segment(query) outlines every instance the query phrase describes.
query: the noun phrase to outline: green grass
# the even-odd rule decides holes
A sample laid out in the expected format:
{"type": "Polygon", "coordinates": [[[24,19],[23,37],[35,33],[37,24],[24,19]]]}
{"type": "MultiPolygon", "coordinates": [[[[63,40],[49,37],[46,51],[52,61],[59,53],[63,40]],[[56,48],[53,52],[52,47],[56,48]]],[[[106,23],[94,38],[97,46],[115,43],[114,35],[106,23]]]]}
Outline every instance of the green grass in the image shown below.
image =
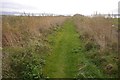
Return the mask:
{"type": "Polygon", "coordinates": [[[78,46],[79,45],[78,41],[79,43],[79,39],[77,38],[78,34],[76,34],[75,29],[73,26],[74,26],[73,23],[69,22],[66,22],[63,27],[64,28],[62,28],[57,32],[50,36],[49,35],[49,40],[52,40],[54,44],[52,46],[53,49],[51,54],[47,57],[45,69],[44,69],[46,74],[47,74],[48,77],[60,78],[61,76],[61,78],[64,77],[74,77],[74,76],[77,72],[77,66],[76,66],[78,62],[76,61],[78,60],[74,60],[77,58],[76,54],[75,56],[73,52],[72,54],[72,50],[73,48],[78,46]]]}
{"type": "Polygon", "coordinates": [[[79,39],[79,35],[76,31],[74,24],[71,20],[67,21],[66,21],[62,27],[62,28],[59,29],[54,33],[48,37],[51,44],[52,51],[49,54],[46,58],[46,64],[44,70],[43,70],[45,75],[48,77],[53,78],[67,78],[82,77],[86,78],[87,76],[87,78],[94,77],[103,77],[103,76],[100,70],[93,64],[88,61],[90,60],[86,58],[82,41],[79,39]]]}

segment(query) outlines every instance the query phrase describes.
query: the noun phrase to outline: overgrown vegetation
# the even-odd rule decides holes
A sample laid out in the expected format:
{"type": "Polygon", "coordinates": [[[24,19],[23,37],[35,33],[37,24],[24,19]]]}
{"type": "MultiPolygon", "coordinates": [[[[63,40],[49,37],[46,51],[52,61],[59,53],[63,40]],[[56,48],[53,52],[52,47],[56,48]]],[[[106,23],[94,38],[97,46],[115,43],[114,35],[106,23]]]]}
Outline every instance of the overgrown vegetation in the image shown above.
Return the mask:
{"type": "Polygon", "coordinates": [[[2,67],[3,71],[3,78],[21,78],[25,80],[31,80],[39,78],[48,78],[46,77],[55,78],[69,78],[67,77],[76,78],[117,78],[118,76],[118,29],[117,24],[118,26],[118,20],[114,18],[95,17],[88,17],[80,15],[76,15],[78,16],[69,17],[59,16],[48,16],[50,17],[44,16],[37,17],[31,16],[3,16],[3,30],[2,34],[3,52],[3,63],[2,67]]]}
{"type": "MultiPolygon", "coordinates": [[[[76,16],[72,18],[74,19],[77,29],[77,31],[80,35],[80,40],[82,40],[83,46],[83,51],[86,56],[86,57],[89,61],[88,65],[90,64],[94,64],[103,74],[104,76],[101,77],[110,77],[114,78],[118,77],[118,46],[118,31],[117,33],[118,26],[117,28],[118,23],[117,19],[109,18],[99,17],[95,17],[91,18],[83,16],[76,16]],[[102,36],[104,37],[101,37],[102,36]]],[[[93,72],[95,68],[94,67],[92,71],[92,66],[88,66],[91,67],[88,69],[87,63],[86,66],[84,63],[84,67],[80,68],[81,69],[78,74],[79,77],[88,77],[93,78],[96,76],[91,74],[86,73],[90,71],[86,71],[86,70],[91,70],[92,73],[93,72]]],[[[100,71],[95,70],[98,71],[92,74],[94,74],[100,71]]],[[[96,78],[98,77],[97,75],[96,78]]]]}
{"type": "MultiPolygon", "coordinates": [[[[100,46],[101,45],[99,45],[95,42],[91,40],[87,39],[85,39],[79,38],[83,41],[80,41],[83,43],[81,47],[79,52],[82,52],[81,55],[84,55],[87,59],[89,61],[85,62],[87,60],[83,58],[82,62],[81,60],[80,62],[80,66],[79,71],[77,76],[79,77],[88,78],[99,78],[97,77],[102,78],[114,78],[118,77],[118,54],[114,51],[112,50],[110,51],[106,49],[104,51],[102,50],[101,52],[100,46]]],[[[84,36],[83,34],[82,36],[84,36]]]]}
{"type": "Polygon", "coordinates": [[[3,16],[3,32],[2,36],[3,46],[3,66],[2,64],[3,72],[3,78],[16,78],[29,79],[33,80],[35,78],[42,78],[46,76],[44,75],[43,74],[43,70],[42,72],[43,67],[45,64],[44,55],[48,52],[50,51],[48,43],[46,36],[51,33],[55,28],[61,26],[64,21],[67,18],[65,17],[37,17],[31,16],[33,17],[25,16],[3,16]]]}
{"type": "MultiPolygon", "coordinates": [[[[43,76],[41,69],[42,71],[42,66],[44,65],[44,61],[40,59],[43,59],[39,56],[36,56],[39,54],[36,54],[34,50],[30,49],[25,50],[27,49],[22,49],[18,50],[18,47],[17,49],[18,51],[12,50],[11,49],[8,51],[12,51],[10,57],[11,61],[10,62],[10,66],[12,70],[12,72],[10,73],[9,73],[11,77],[16,78],[25,78],[23,79],[28,78],[28,79],[31,78],[29,79],[36,78],[42,78],[43,76]],[[10,74],[12,73],[12,75],[10,74]]],[[[6,74],[8,74],[7,72],[6,74]]]]}
{"type": "Polygon", "coordinates": [[[85,32],[83,33],[82,34],[86,33],[84,34],[88,34],[83,36],[90,37],[87,39],[91,39],[98,43],[103,50],[107,48],[112,48],[112,44],[113,45],[115,46],[113,47],[117,49],[118,39],[118,20],[115,18],[106,18],[99,16],[101,17],[97,16],[99,17],[93,17],[79,16],[75,16],[73,17],[77,30],[77,32],[85,32]]]}

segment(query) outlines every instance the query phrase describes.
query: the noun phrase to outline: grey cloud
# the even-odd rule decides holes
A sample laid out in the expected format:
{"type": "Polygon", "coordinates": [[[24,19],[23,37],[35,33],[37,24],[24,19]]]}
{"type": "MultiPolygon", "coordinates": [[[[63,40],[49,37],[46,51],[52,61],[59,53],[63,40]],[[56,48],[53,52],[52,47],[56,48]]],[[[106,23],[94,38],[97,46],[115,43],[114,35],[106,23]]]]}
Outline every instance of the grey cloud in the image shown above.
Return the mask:
{"type": "Polygon", "coordinates": [[[25,9],[29,10],[34,9],[38,9],[34,7],[21,4],[10,2],[2,2],[2,8],[5,9],[3,8],[14,9],[25,9]]]}

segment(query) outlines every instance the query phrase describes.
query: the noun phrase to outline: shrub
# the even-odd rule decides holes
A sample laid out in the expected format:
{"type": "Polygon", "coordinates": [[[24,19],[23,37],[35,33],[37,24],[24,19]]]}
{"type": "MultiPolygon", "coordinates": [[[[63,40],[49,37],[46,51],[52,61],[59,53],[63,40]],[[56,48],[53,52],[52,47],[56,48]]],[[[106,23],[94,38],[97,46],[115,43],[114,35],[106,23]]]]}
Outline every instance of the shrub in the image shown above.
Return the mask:
{"type": "Polygon", "coordinates": [[[18,78],[29,79],[33,80],[31,79],[35,78],[43,78],[44,77],[42,71],[42,67],[44,66],[44,62],[46,62],[41,58],[37,56],[34,55],[36,55],[32,50],[28,49],[29,50],[23,50],[17,53],[18,54],[13,54],[11,57],[11,65],[10,65],[12,69],[13,70],[15,75],[17,75],[14,77],[18,78]]]}
{"type": "Polygon", "coordinates": [[[92,50],[93,49],[99,49],[101,47],[99,45],[94,42],[90,41],[86,42],[85,46],[85,50],[88,51],[92,50]]]}

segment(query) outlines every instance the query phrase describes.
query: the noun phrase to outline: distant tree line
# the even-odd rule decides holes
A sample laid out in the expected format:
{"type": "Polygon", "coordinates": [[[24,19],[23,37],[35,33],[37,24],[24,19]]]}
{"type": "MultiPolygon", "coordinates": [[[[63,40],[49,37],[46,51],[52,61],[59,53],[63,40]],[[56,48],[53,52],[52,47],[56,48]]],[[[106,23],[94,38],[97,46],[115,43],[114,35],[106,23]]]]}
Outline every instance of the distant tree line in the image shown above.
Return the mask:
{"type": "Polygon", "coordinates": [[[24,12],[19,15],[24,16],[73,16],[71,15],[63,15],[59,14],[47,13],[28,13],[24,12]]]}

